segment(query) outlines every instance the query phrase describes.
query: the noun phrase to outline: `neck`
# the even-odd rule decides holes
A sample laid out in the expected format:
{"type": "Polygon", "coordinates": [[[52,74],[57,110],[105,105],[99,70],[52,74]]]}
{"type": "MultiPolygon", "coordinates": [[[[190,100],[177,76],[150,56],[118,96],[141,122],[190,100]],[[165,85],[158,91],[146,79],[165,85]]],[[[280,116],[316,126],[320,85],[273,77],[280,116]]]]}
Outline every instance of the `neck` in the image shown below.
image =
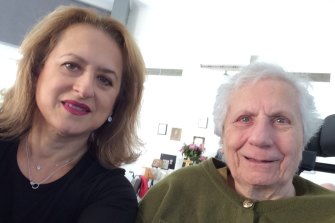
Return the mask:
{"type": "Polygon", "coordinates": [[[37,161],[42,160],[54,163],[63,162],[61,161],[76,159],[82,156],[87,150],[87,137],[65,137],[55,134],[44,131],[34,128],[27,134],[28,145],[30,149],[32,158],[37,161]]]}
{"type": "Polygon", "coordinates": [[[228,184],[239,194],[247,198],[251,199],[255,201],[270,200],[276,200],[285,198],[294,197],[295,195],[295,190],[294,186],[292,182],[282,185],[269,186],[267,185],[251,185],[240,183],[239,182],[234,180],[230,174],[228,177],[228,184]]]}

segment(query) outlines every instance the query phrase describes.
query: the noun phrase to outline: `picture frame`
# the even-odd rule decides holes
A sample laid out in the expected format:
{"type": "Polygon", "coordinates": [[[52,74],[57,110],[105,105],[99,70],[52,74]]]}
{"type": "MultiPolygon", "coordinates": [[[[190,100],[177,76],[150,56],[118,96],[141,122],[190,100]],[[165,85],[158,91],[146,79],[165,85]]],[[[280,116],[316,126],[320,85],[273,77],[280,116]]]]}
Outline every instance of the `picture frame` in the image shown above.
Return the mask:
{"type": "Polygon", "coordinates": [[[205,137],[198,136],[194,136],[193,139],[193,144],[197,145],[204,144],[205,144],[205,137]]]}
{"type": "Polygon", "coordinates": [[[161,168],[163,164],[163,160],[159,159],[154,159],[151,166],[153,167],[160,168],[161,168]]]}
{"type": "Polygon", "coordinates": [[[180,141],[181,137],[182,129],[180,128],[172,128],[171,131],[170,140],[180,141]]]}
{"type": "Polygon", "coordinates": [[[166,159],[162,160],[162,164],[161,169],[168,170],[169,168],[169,160],[164,160],[166,159]]]}
{"type": "Polygon", "coordinates": [[[176,156],[174,155],[166,154],[162,153],[160,157],[161,160],[163,160],[163,163],[161,168],[164,169],[175,169],[176,160],[176,156]]]}
{"type": "Polygon", "coordinates": [[[198,121],[198,127],[200,128],[204,128],[205,130],[208,126],[208,117],[200,117],[198,121]]]}
{"type": "Polygon", "coordinates": [[[159,123],[158,125],[158,129],[157,134],[160,135],[166,135],[167,131],[167,124],[163,123],[159,123]]]}

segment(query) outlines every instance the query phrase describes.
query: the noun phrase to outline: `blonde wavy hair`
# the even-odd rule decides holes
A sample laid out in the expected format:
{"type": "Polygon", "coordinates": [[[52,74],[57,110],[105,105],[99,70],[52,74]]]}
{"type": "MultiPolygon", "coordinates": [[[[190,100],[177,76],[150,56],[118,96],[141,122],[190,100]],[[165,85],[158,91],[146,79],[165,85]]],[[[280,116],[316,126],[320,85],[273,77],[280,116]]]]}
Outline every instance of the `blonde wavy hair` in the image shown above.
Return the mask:
{"type": "Polygon", "coordinates": [[[18,138],[30,130],[35,110],[38,109],[35,100],[36,81],[39,73],[50,53],[55,47],[62,32],[73,24],[89,24],[103,31],[109,35],[116,41],[122,52],[123,60],[123,69],[121,89],[114,107],[113,116],[113,121],[110,125],[107,122],[92,133],[88,141],[89,147],[96,155],[101,163],[107,167],[119,166],[126,163],[134,162],[140,154],[140,149],[142,143],[137,134],[138,120],[142,98],[143,86],[145,79],[145,65],[141,54],[134,40],[124,25],[119,22],[112,17],[100,15],[91,9],[82,8],[74,6],[60,6],[41,20],[27,35],[23,41],[20,48],[22,56],[18,64],[17,78],[14,86],[5,93],[3,102],[0,109],[0,139],[7,140],[18,138]]]}

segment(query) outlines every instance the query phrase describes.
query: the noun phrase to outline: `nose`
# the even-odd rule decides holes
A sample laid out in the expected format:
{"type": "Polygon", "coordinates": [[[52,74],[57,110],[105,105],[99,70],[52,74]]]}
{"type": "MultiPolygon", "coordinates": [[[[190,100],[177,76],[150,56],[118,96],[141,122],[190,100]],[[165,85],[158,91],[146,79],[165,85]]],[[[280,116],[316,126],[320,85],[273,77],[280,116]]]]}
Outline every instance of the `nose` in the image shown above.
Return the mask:
{"type": "Polygon", "coordinates": [[[94,74],[90,72],[85,72],[83,73],[77,77],[75,82],[73,86],[73,90],[82,98],[89,98],[94,96],[94,74]]]}
{"type": "Polygon", "coordinates": [[[250,134],[249,141],[251,145],[256,146],[260,148],[269,148],[273,143],[273,136],[274,138],[273,131],[273,126],[270,120],[266,119],[262,120],[257,120],[254,124],[250,134]]]}

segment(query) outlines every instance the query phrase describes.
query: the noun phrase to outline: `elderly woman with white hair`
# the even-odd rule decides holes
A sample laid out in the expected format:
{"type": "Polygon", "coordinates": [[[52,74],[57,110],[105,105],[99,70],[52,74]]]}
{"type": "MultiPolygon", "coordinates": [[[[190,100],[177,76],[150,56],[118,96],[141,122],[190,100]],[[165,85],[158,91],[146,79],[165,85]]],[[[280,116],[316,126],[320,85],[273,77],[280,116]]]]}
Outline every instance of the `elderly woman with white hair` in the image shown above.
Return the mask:
{"type": "Polygon", "coordinates": [[[308,91],[309,83],[286,72],[279,66],[266,63],[252,63],[219,87],[214,108],[215,133],[221,137],[226,164],[214,159],[210,159],[198,165],[183,168],[174,172],[153,187],[140,203],[137,222],[234,222],[283,223],[312,222],[327,223],[335,222],[335,193],[325,189],[297,175],[297,171],[302,158],[302,152],[309,140],[319,128],[321,123],[314,104],[314,100],[308,91]]]}

